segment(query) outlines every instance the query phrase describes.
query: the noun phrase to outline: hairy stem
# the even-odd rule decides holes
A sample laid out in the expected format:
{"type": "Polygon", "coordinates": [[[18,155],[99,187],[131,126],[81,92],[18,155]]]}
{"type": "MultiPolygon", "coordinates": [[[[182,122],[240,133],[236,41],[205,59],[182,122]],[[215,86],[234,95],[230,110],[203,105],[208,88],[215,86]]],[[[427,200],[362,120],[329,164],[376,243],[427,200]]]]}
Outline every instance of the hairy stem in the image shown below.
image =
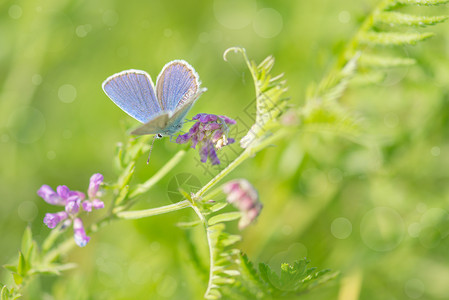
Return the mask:
{"type": "Polygon", "coordinates": [[[190,201],[186,200],[185,200],[172,204],[160,207],[150,209],[134,211],[129,211],[119,212],[117,213],[117,217],[123,219],[138,219],[152,216],[166,213],[182,209],[191,206],[191,205],[190,201]]]}

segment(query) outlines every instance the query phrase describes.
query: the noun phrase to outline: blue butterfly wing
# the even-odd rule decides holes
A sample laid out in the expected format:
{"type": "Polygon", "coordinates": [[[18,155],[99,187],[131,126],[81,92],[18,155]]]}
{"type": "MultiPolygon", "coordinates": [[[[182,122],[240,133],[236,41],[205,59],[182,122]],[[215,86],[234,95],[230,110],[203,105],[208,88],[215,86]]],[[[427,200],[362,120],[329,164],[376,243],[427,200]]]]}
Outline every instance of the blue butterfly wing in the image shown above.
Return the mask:
{"type": "Polygon", "coordinates": [[[171,113],[166,112],[162,112],[162,113],[156,116],[146,123],[140,126],[131,132],[131,134],[136,135],[156,134],[160,133],[161,134],[165,134],[165,131],[164,131],[167,127],[171,113]]]}
{"type": "Polygon", "coordinates": [[[153,83],[149,74],[143,71],[137,70],[126,70],[111,76],[104,81],[102,85],[104,91],[111,100],[125,112],[142,123],[147,123],[163,111],[156,97],[153,83]]]}
{"type": "Polygon", "coordinates": [[[200,83],[199,78],[193,67],[183,60],[175,60],[165,65],[161,72],[158,76],[156,84],[156,88],[157,98],[162,109],[166,111],[174,111],[192,98],[195,97],[200,90],[200,83]]]}
{"type": "Polygon", "coordinates": [[[181,129],[185,116],[199,97],[207,89],[201,88],[199,78],[193,67],[183,60],[175,60],[165,65],[157,79],[156,86],[157,99],[158,99],[162,109],[166,111],[172,112],[164,133],[167,135],[172,135],[181,129]]]}

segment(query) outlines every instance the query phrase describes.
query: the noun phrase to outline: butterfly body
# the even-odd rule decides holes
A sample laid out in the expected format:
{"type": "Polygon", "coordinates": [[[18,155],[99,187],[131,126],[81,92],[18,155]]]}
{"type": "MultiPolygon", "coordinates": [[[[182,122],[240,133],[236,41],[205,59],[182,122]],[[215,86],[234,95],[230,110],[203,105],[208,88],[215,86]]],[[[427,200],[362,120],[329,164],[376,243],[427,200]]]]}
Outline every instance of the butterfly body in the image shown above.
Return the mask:
{"type": "Polygon", "coordinates": [[[166,136],[172,136],[181,129],[185,116],[199,97],[206,89],[200,87],[200,83],[199,78],[193,67],[183,60],[175,60],[166,64],[157,78],[156,87],[154,85],[149,74],[144,71],[131,69],[120,72],[111,76],[104,81],[102,86],[104,91],[113,102],[128,114],[143,124],[130,133],[136,135],[155,134],[166,136]]]}

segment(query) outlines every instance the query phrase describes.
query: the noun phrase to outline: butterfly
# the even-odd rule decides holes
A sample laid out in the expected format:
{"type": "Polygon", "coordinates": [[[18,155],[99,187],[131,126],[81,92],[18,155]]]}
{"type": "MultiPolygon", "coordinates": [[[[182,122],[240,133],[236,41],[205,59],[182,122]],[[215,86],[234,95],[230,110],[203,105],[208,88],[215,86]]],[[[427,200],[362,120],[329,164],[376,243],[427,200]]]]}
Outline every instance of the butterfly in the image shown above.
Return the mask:
{"type": "Polygon", "coordinates": [[[102,87],[107,96],[118,106],[129,115],[142,123],[142,125],[132,131],[131,134],[136,135],[156,134],[155,137],[172,136],[180,130],[184,122],[184,118],[201,94],[208,89],[199,87],[201,83],[198,75],[192,66],[183,60],[173,60],[165,65],[156,79],[156,89],[149,74],[144,71],[131,69],[117,73],[109,77],[103,82],[102,87]]]}

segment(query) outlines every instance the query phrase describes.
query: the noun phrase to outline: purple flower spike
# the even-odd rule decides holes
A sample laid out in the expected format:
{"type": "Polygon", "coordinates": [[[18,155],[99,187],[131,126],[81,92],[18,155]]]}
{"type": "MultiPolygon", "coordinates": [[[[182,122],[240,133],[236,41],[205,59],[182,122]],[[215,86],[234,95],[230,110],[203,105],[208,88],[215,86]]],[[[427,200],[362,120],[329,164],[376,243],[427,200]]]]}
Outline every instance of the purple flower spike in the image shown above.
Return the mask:
{"type": "Polygon", "coordinates": [[[228,125],[236,124],[235,120],[229,118],[225,116],[220,116],[211,114],[201,113],[193,117],[192,119],[197,121],[190,129],[188,133],[182,135],[178,135],[176,142],[180,144],[191,142],[191,147],[194,148],[199,145],[199,151],[201,162],[205,163],[209,159],[212,165],[216,165],[220,163],[216,150],[234,142],[234,139],[228,137],[229,130],[228,125]]]}
{"type": "Polygon", "coordinates": [[[91,238],[87,236],[84,228],[82,220],[79,218],[75,218],[73,222],[74,236],[76,244],[80,247],[82,247],[86,246],[90,239],[91,238]]]}
{"type": "Polygon", "coordinates": [[[255,221],[262,209],[262,205],[259,201],[258,193],[252,185],[245,179],[237,179],[239,180],[234,180],[227,183],[223,186],[223,190],[226,195],[227,193],[227,201],[235,206],[243,214],[239,222],[239,229],[242,230],[243,229],[255,221]]]}
{"type": "Polygon", "coordinates": [[[96,197],[99,187],[103,182],[103,175],[99,173],[97,173],[91,176],[88,191],[88,197],[92,199],[96,197]]]}
{"type": "Polygon", "coordinates": [[[44,218],[44,222],[50,229],[54,228],[62,221],[66,220],[68,216],[66,212],[62,211],[63,212],[53,213],[55,214],[49,213],[47,213],[44,218]]]}
{"type": "Polygon", "coordinates": [[[61,205],[61,206],[65,205],[65,200],[60,197],[50,186],[46,185],[42,185],[40,189],[38,190],[37,194],[41,197],[48,203],[54,205],[61,205]]]}

